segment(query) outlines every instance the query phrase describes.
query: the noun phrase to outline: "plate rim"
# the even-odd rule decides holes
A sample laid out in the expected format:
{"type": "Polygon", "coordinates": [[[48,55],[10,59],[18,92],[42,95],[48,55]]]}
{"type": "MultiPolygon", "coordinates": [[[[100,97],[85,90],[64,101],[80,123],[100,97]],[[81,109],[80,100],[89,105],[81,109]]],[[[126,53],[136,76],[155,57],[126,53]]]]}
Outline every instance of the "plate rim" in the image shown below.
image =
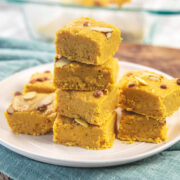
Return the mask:
{"type": "MultiPolygon", "coordinates": [[[[22,155],[31,159],[34,160],[50,164],[65,166],[70,167],[86,167],[84,168],[93,167],[104,167],[120,165],[126,164],[141,160],[154,155],[165,150],[166,149],[170,147],[180,140],[180,135],[178,136],[177,136],[172,140],[167,143],[162,144],[162,146],[160,146],[150,151],[145,152],[135,156],[135,157],[126,158],[122,158],[113,160],[86,160],[88,161],[80,160],[68,160],[61,158],[63,159],[57,159],[49,157],[44,157],[44,156],[37,153],[32,152],[28,150],[23,150],[14,145],[10,144],[10,143],[5,141],[0,137],[0,144],[12,151],[18,154],[22,155]]],[[[125,61],[119,61],[119,64],[122,64],[130,66],[135,66],[142,69],[143,68],[147,70],[162,74],[171,79],[173,77],[159,70],[153,68],[138,64],[125,61]]],[[[47,66],[49,66],[49,67],[53,65],[53,63],[49,63],[37,66],[28,68],[22,71],[15,73],[8,77],[0,81],[0,85],[7,81],[11,78],[15,76],[20,76],[18,75],[29,71],[35,71],[36,69],[43,68],[47,66]]]]}

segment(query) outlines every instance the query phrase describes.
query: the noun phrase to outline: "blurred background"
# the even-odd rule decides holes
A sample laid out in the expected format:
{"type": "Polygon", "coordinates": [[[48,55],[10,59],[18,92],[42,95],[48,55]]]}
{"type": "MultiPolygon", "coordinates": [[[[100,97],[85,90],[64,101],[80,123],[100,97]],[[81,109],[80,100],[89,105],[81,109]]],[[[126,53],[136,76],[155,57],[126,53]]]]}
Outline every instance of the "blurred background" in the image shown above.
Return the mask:
{"type": "Polygon", "coordinates": [[[68,22],[81,16],[88,16],[100,20],[106,21],[119,27],[122,32],[123,42],[129,42],[164,46],[180,48],[180,0],[107,0],[0,0],[0,37],[11,37],[23,39],[33,39],[48,42],[53,42],[56,30],[58,29],[68,22]]]}

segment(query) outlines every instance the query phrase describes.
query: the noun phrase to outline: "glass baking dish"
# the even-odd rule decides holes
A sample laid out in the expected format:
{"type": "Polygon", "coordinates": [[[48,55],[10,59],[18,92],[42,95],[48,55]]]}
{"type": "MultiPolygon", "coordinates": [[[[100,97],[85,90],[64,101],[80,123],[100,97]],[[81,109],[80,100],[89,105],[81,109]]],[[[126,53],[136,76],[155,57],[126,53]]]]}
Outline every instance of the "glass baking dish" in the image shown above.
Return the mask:
{"type": "Polygon", "coordinates": [[[61,27],[74,19],[82,16],[86,16],[105,21],[115,25],[122,31],[123,42],[130,42],[151,44],[173,46],[178,47],[180,43],[180,38],[178,35],[178,27],[180,27],[180,2],[177,0],[158,0],[154,1],[150,0],[134,0],[130,3],[127,3],[121,7],[114,5],[110,5],[106,7],[96,6],[85,6],[77,5],[73,4],[73,0],[5,0],[8,2],[18,3],[21,9],[27,29],[32,38],[40,40],[49,41],[53,41],[55,36],[55,32],[61,27]],[[167,33],[170,33],[168,37],[167,39],[167,33]]]}

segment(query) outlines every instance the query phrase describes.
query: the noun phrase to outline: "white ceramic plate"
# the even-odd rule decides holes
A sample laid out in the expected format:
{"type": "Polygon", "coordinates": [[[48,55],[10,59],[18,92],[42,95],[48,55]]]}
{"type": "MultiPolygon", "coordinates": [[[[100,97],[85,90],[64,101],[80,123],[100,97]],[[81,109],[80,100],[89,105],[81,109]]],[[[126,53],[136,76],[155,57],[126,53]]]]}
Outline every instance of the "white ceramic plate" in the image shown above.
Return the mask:
{"type": "MultiPolygon", "coordinates": [[[[153,155],[157,153],[166,149],[176,143],[180,138],[180,112],[178,111],[171,117],[167,119],[168,125],[168,141],[163,143],[157,144],[137,142],[132,144],[125,144],[118,140],[115,141],[113,148],[105,150],[88,150],[78,147],[69,147],[55,144],[52,140],[52,135],[45,135],[36,137],[28,135],[16,135],[12,132],[8,126],[4,117],[4,112],[8,106],[12,98],[12,92],[22,90],[23,86],[28,80],[32,73],[37,72],[37,71],[42,72],[46,70],[52,70],[54,64],[47,64],[20,72],[0,82],[0,98],[1,96],[0,105],[0,142],[1,144],[15,152],[35,160],[48,163],[66,166],[81,167],[98,167],[118,165],[128,163],[142,159],[153,155]]],[[[163,74],[170,78],[171,77],[163,73],[153,69],[143,66],[125,62],[119,62],[120,68],[120,76],[126,72],[130,70],[148,70],[163,74]]]]}

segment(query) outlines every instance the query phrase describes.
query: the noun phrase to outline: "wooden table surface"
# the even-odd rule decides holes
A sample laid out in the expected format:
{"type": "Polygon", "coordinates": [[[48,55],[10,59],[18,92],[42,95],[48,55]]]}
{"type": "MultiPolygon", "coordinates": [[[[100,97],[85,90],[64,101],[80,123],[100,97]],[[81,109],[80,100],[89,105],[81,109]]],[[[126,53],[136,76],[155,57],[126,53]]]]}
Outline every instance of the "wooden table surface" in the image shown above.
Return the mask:
{"type": "Polygon", "coordinates": [[[116,55],[119,59],[120,60],[127,61],[139,64],[144,65],[155,68],[164,72],[175,77],[180,77],[180,49],[167,48],[163,47],[159,47],[147,45],[131,44],[121,44],[119,49],[116,55]]]}
{"type": "MultiPolygon", "coordinates": [[[[147,45],[131,44],[127,44],[123,43],[125,44],[121,44],[119,49],[115,56],[119,58],[119,60],[121,60],[131,62],[155,68],[175,77],[179,77],[180,79],[180,49],[167,48],[163,47],[158,47],[147,45]]],[[[11,179],[2,174],[0,174],[0,180],[8,180],[11,179]]]]}

